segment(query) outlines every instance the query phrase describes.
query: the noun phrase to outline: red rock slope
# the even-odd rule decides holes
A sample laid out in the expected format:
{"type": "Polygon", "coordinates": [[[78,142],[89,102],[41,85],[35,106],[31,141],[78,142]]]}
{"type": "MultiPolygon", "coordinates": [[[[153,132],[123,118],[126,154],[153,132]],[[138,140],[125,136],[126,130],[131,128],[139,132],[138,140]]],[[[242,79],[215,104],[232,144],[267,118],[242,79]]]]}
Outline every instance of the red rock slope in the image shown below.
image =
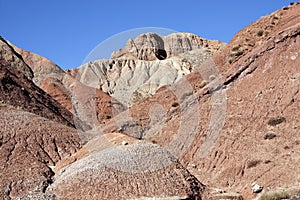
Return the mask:
{"type": "Polygon", "coordinates": [[[198,71],[187,76],[188,84],[180,83],[168,88],[163,88],[153,96],[132,107],[130,111],[133,120],[116,121],[112,120],[109,126],[103,127],[107,132],[114,131],[121,127],[124,133],[154,142],[174,153],[184,166],[194,175],[206,185],[242,193],[246,199],[252,198],[251,183],[256,182],[263,186],[265,191],[280,187],[291,187],[299,184],[300,180],[300,160],[299,123],[300,115],[299,111],[300,65],[300,4],[293,4],[262,18],[239,32],[223,50],[215,54],[212,59],[200,66],[198,71]],[[179,87],[188,87],[182,91],[179,87]],[[189,86],[193,87],[193,91],[189,90],[189,86]],[[192,123],[198,120],[198,124],[192,123]]]}

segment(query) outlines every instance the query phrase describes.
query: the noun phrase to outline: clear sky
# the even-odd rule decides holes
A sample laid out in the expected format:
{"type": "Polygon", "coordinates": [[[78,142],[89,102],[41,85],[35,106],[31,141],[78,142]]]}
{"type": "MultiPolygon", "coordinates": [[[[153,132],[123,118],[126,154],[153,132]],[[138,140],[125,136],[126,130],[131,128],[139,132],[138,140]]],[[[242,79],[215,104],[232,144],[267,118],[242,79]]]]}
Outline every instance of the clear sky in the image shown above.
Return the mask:
{"type": "MultiPolygon", "coordinates": [[[[80,66],[88,54],[100,43],[112,36],[121,32],[136,28],[151,27],[158,27],[170,29],[182,32],[191,32],[208,39],[217,39],[227,43],[239,30],[263,16],[283,7],[289,4],[292,1],[280,0],[247,0],[243,1],[233,0],[216,0],[212,1],[190,0],[179,1],[173,0],[153,0],[149,1],[135,0],[122,1],[110,0],[51,0],[47,1],[41,0],[0,0],[0,14],[1,20],[0,31],[0,35],[21,48],[40,54],[55,62],[64,69],[80,66]]],[[[119,44],[120,46],[113,47],[118,49],[125,44],[119,44]]]]}

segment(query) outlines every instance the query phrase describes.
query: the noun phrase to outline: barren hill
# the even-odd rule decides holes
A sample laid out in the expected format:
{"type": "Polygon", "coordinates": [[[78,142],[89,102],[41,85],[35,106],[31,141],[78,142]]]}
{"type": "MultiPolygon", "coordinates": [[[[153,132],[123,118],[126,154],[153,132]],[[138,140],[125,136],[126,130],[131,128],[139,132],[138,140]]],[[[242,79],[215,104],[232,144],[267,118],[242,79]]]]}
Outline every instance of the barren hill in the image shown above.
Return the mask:
{"type": "MultiPolygon", "coordinates": [[[[251,190],[252,183],[256,182],[264,187],[264,191],[299,187],[300,177],[299,165],[300,161],[299,130],[299,82],[300,16],[300,4],[293,4],[262,18],[239,32],[223,50],[216,53],[213,57],[200,66],[198,70],[188,75],[186,80],[182,80],[173,86],[161,88],[156,94],[133,106],[130,110],[130,116],[134,119],[124,120],[112,120],[109,126],[104,127],[104,131],[113,131],[120,127],[128,127],[123,130],[125,134],[151,141],[158,144],[171,152],[205,185],[245,194],[244,198],[249,199],[254,197],[251,190]]],[[[129,114],[121,115],[115,119],[125,118],[129,114]]]]}
{"type": "Polygon", "coordinates": [[[1,65],[1,101],[0,113],[3,125],[0,131],[1,173],[0,193],[7,199],[16,199],[20,197],[31,199],[212,199],[258,199],[268,192],[277,191],[280,198],[297,199],[300,195],[300,112],[299,93],[300,85],[300,3],[292,4],[260,19],[241,30],[227,45],[217,41],[210,41],[188,33],[177,33],[166,36],[161,36],[151,33],[141,35],[128,41],[125,47],[112,53],[110,60],[99,60],[65,72],[53,63],[39,56],[15,47],[2,40],[1,65]],[[87,132],[77,132],[74,128],[55,123],[64,121],[53,114],[66,113],[58,102],[69,110],[83,122],[89,125],[87,132]],[[39,86],[51,95],[44,93],[39,86]],[[127,110],[122,104],[129,105],[127,110]],[[56,105],[57,112],[52,111],[56,105]]]}
{"type": "Polygon", "coordinates": [[[26,64],[21,56],[17,53],[14,50],[4,39],[0,38],[1,49],[0,50],[0,66],[1,64],[0,73],[0,95],[1,93],[0,99],[2,102],[33,113],[70,126],[74,126],[73,119],[73,115],[50,96],[32,82],[33,73],[30,67],[26,64]]]}
{"type": "MultiPolygon", "coordinates": [[[[22,58],[32,72],[32,79],[35,84],[42,89],[53,98],[60,104],[65,108],[74,114],[81,111],[76,110],[79,106],[76,106],[75,101],[78,101],[80,106],[82,106],[92,103],[92,107],[86,108],[87,109],[93,109],[97,114],[96,118],[98,123],[103,124],[107,119],[112,117],[112,112],[110,106],[112,98],[107,94],[102,91],[88,86],[83,84],[74,78],[64,71],[57,65],[51,61],[44,57],[39,55],[19,48],[13,44],[9,43],[13,48],[22,58]],[[81,93],[86,95],[77,96],[73,93],[81,93]]],[[[76,121],[77,128],[81,127],[87,129],[95,124],[90,124],[88,119],[84,122],[76,121]]],[[[81,120],[85,120],[81,115],[81,120]]]]}
{"type": "Polygon", "coordinates": [[[1,123],[0,136],[0,175],[1,179],[0,188],[0,193],[1,199],[17,199],[25,197],[30,198],[36,195],[41,195],[51,183],[54,174],[51,168],[60,160],[71,155],[79,149],[83,143],[83,138],[79,137],[81,131],[71,128],[75,126],[73,119],[73,115],[50,96],[31,81],[34,75],[31,69],[24,61],[24,60],[4,39],[0,38],[1,49],[0,50],[0,112],[1,123]]]}
{"type": "Polygon", "coordinates": [[[162,36],[152,33],[139,35],[135,40],[129,39],[125,47],[117,51],[113,52],[109,60],[104,59],[84,64],[84,65],[70,71],[69,74],[89,86],[100,89],[114,97],[118,101],[128,106],[130,106],[155,93],[160,87],[174,83],[179,81],[183,76],[188,74],[219,49],[223,47],[224,42],[207,40],[193,34],[185,33],[176,33],[166,36],[162,36]]]}
{"type": "Polygon", "coordinates": [[[0,193],[1,199],[17,199],[26,197],[31,200],[34,196],[40,196],[44,193],[46,189],[53,181],[52,177],[54,176],[53,169],[57,162],[66,157],[68,157],[82,147],[82,141],[77,130],[31,113],[13,108],[9,106],[2,105],[0,108],[1,125],[0,134],[0,175],[1,179],[0,186],[0,193]]]}

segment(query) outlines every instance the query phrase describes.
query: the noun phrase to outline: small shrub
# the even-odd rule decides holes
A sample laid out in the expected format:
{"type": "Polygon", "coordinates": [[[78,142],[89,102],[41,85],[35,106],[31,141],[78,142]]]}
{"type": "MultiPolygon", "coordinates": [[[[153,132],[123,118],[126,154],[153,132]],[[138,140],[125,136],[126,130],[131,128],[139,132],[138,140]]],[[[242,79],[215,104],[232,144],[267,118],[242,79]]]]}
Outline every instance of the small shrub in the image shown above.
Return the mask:
{"type": "MultiPolygon", "coordinates": [[[[231,52],[228,57],[228,62],[231,64],[238,59],[236,58],[238,57],[244,54],[244,53],[246,49],[239,49],[239,50],[231,52]]],[[[235,49],[234,47],[233,49],[235,49]]]]}
{"type": "Polygon", "coordinates": [[[261,161],[259,160],[253,160],[249,162],[248,161],[247,168],[252,168],[257,166],[261,161]]]}
{"type": "Polygon", "coordinates": [[[216,79],[216,76],[214,75],[210,75],[209,78],[210,81],[212,81],[216,79]]]}
{"type": "Polygon", "coordinates": [[[264,139],[267,140],[267,139],[270,140],[276,137],[276,134],[272,132],[269,132],[264,135],[264,139]]]}
{"type": "Polygon", "coordinates": [[[264,30],[259,30],[257,33],[257,34],[259,37],[263,36],[264,32],[264,30]]]}
{"type": "Polygon", "coordinates": [[[137,90],[135,91],[134,91],[132,95],[131,100],[133,104],[140,102],[143,98],[143,95],[139,92],[137,90]]]}
{"type": "Polygon", "coordinates": [[[174,107],[178,107],[179,105],[179,103],[177,102],[173,102],[171,106],[174,107]]]}
{"type": "Polygon", "coordinates": [[[288,10],[290,8],[288,7],[284,7],[283,10],[288,10]]]}
{"type": "Polygon", "coordinates": [[[203,88],[209,83],[205,80],[204,80],[200,83],[199,88],[203,88]]]}
{"type": "Polygon", "coordinates": [[[281,191],[277,191],[279,192],[268,192],[262,195],[259,200],[274,200],[289,199],[290,197],[290,196],[287,192],[281,191]]]}
{"type": "Polygon", "coordinates": [[[237,57],[240,56],[244,54],[244,51],[242,50],[237,51],[234,55],[237,57]]]}
{"type": "Polygon", "coordinates": [[[232,51],[238,51],[240,47],[240,45],[236,46],[235,45],[232,49],[232,51]]]}
{"type": "Polygon", "coordinates": [[[268,36],[270,32],[268,31],[264,31],[264,36],[267,37],[268,36]]]}
{"type": "Polygon", "coordinates": [[[275,126],[282,123],[286,121],[286,119],[282,116],[278,116],[274,117],[271,117],[268,121],[268,125],[273,126],[275,126]]]}

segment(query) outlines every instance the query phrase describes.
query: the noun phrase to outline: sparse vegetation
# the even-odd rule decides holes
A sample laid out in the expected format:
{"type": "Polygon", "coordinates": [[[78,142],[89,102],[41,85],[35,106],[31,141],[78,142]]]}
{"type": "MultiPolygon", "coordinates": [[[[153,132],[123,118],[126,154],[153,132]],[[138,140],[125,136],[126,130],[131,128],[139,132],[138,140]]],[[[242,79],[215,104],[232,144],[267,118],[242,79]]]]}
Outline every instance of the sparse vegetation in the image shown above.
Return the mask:
{"type": "Polygon", "coordinates": [[[286,121],[285,117],[281,116],[277,116],[275,117],[271,117],[268,121],[268,125],[273,126],[275,126],[282,123],[286,121]]]}
{"type": "Polygon", "coordinates": [[[238,51],[241,46],[239,45],[235,46],[232,48],[232,51],[238,51]]]}
{"type": "Polygon", "coordinates": [[[265,134],[264,137],[265,140],[270,140],[276,137],[276,134],[272,132],[269,132],[265,134]]]}
{"type": "Polygon", "coordinates": [[[138,90],[134,91],[132,95],[131,100],[133,104],[136,103],[140,102],[143,98],[143,95],[139,92],[137,91],[138,90]]]}
{"type": "Polygon", "coordinates": [[[253,161],[249,161],[247,164],[247,168],[252,168],[257,166],[261,161],[259,160],[251,160],[253,161]]]}
{"type": "Polygon", "coordinates": [[[234,54],[236,57],[240,56],[244,54],[244,50],[240,50],[238,51],[234,54]]]}
{"type": "Polygon", "coordinates": [[[200,83],[199,88],[203,88],[209,83],[205,80],[204,80],[200,83]]]}
{"type": "Polygon", "coordinates": [[[180,98],[181,101],[184,101],[186,97],[191,96],[193,93],[193,91],[188,92],[184,93],[183,93],[181,97],[180,98]]]}
{"type": "Polygon", "coordinates": [[[291,197],[290,194],[284,191],[278,191],[276,192],[268,192],[262,195],[259,200],[274,200],[289,199],[291,197]]]}
{"type": "Polygon", "coordinates": [[[261,37],[262,35],[263,37],[264,31],[265,30],[260,30],[257,32],[257,36],[261,37]]]}

